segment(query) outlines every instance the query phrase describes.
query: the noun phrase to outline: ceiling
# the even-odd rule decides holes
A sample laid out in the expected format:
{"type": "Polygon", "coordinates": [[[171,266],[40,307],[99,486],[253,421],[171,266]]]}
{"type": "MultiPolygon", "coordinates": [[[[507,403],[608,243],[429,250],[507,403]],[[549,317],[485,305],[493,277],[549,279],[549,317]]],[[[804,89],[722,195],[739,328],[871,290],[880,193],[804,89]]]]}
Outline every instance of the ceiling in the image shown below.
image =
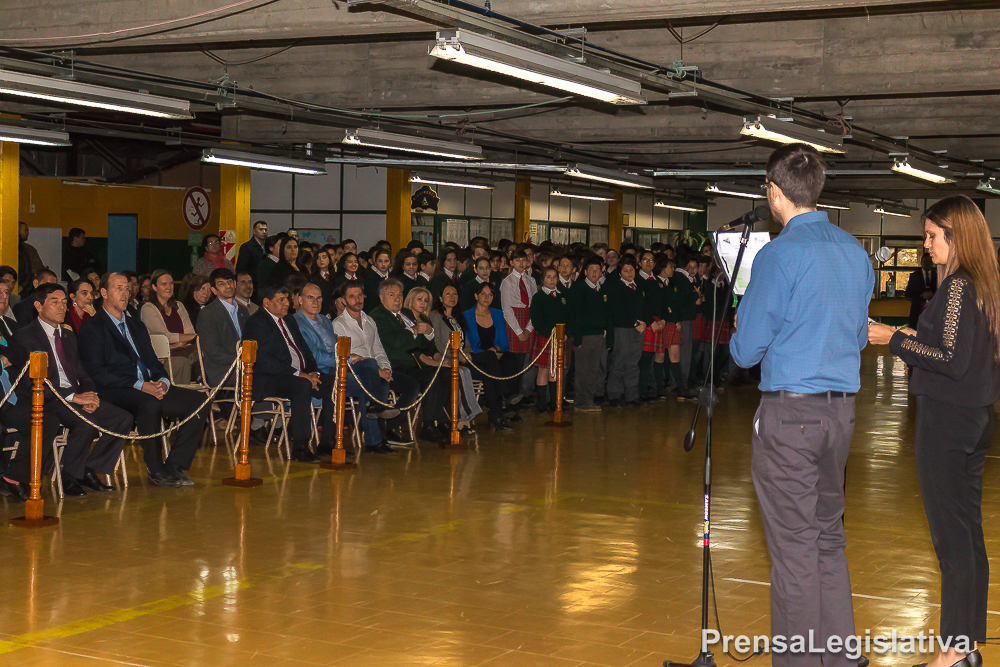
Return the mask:
{"type": "Polygon", "coordinates": [[[664,1],[642,0],[496,0],[486,7],[434,0],[391,0],[367,4],[342,0],[237,0],[222,7],[220,0],[176,0],[170,3],[8,0],[0,41],[0,66],[191,99],[197,117],[191,121],[160,121],[60,107],[27,106],[0,93],[0,112],[19,114],[25,124],[67,126],[75,140],[72,150],[26,152],[31,172],[94,176],[122,182],[197,156],[202,148],[233,140],[284,153],[337,160],[405,164],[408,155],[341,145],[344,127],[367,127],[434,138],[467,140],[483,146],[486,166],[477,168],[501,179],[525,172],[540,180],[563,180],[561,165],[582,163],[654,174],[657,191],[702,197],[706,182],[719,180],[756,185],[773,144],[740,137],[743,119],[771,114],[845,137],[846,154],[831,159],[827,192],[861,200],[925,198],[961,191],[971,195],[982,178],[1000,169],[1000,127],[995,109],[1000,98],[1000,12],[995,1],[866,2],[826,0],[775,1],[760,13],[760,3],[741,0],[664,1]],[[645,106],[616,106],[427,56],[437,29],[456,28],[494,35],[551,55],[584,57],[588,65],[642,81],[645,106]],[[958,182],[937,187],[888,171],[896,154],[949,166],[958,182]]]}

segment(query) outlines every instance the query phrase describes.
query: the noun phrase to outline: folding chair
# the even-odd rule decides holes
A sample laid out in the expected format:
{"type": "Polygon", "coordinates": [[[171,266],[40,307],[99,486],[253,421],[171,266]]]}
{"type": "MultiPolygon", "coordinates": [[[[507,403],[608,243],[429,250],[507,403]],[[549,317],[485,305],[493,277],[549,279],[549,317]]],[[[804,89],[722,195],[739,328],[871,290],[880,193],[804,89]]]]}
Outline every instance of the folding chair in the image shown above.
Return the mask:
{"type": "MultiPolygon", "coordinates": [[[[281,397],[265,397],[260,401],[255,402],[251,408],[251,416],[262,417],[271,416],[271,424],[268,434],[266,447],[270,445],[279,418],[283,426],[282,434],[277,446],[280,455],[282,443],[285,447],[286,458],[290,460],[291,456],[288,431],[289,427],[288,421],[289,411],[285,409],[289,401],[281,397]],[[262,407],[269,404],[271,407],[262,407]]],[[[242,393],[243,361],[239,355],[236,368],[237,375],[235,391],[235,396],[240,397],[242,393]]],[[[235,399],[235,405],[226,428],[227,433],[231,430],[242,408],[241,401],[235,399]]],[[[236,453],[234,441],[233,455],[235,460],[236,453]]]]}

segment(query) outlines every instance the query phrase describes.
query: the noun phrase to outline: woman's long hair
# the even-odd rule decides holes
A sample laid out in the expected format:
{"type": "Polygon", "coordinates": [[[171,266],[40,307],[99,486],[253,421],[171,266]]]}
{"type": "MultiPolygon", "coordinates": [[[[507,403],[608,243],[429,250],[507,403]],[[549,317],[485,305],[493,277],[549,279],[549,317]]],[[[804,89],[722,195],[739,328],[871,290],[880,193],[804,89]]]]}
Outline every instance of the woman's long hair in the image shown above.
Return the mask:
{"type": "Polygon", "coordinates": [[[977,305],[986,318],[994,338],[994,361],[1000,365],[1000,274],[989,230],[983,214],[971,199],[963,195],[957,195],[942,200],[928,209],[924,215],[924,220],[928,220],[942,229],[951,249],[948,261],[944,266],[943,275],[939,269],[939,282],[959,270],[968,274],[975,285],[977,305]]]}
{"type": "Polygon", "coordinates": [[[433,302],[433,298],[429,289],[421,285],[410,290],[404,301],[403,307],[409,309],[419,321],[425,322],[429,324],[431,323],[429,315],[433,302]],[[412,307],[416,299],[419,294],[425,294],[428,300],[427,303],[428,304],[427,313],[419,314],[414,311],[412,307]]]}
{"type": "MultiPolygon", "coordinates": [[[[445,289],[452,289],[458,292],[457,288],[451,284],[445,284],[442,288],[438,298],[432,308],[432,311],[440,313],[443,318],[447,319],[445,313],[445,307],[442,298],[445,289]]],[[[463,331],[467,331],[469,326],[460,307],[457,303],[452,309],[451,317],[456,320],[463,331]]]]}
{"type": "Polygon", "coordinates": [[[392,276],[400,276],[403,272],[403,268],[406,258],[414,255],[409,249],[402,249],[397,252],[394,260],[393,265],[389,273],[392,276]]]}
{"type": "MultiPolygon", "coordinates": [[[[165,311],[164,304],[161,303],[158,295],[155,291],[155,287],[157,283],[162,276],[166,275],[172,278],[170,271],[163,269],[155,269],[151,276],[151,286],[150,301],[157,309],[161,311],[161,314],[165,315],[165,311]]],[[[166,306],[170,308],[173,313],[177,307],[177,296],[175,287],[175,295],[167,301],[166,306]]]]}

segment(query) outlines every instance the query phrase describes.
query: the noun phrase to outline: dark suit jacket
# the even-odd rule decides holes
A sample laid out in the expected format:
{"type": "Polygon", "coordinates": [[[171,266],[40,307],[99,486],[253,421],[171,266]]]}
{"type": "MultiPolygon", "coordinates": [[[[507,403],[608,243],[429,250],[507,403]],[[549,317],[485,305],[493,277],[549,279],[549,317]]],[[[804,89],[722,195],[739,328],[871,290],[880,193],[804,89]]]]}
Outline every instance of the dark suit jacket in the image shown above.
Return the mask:
{"type": "MultiPolygon", "coordinates": [[[[48,372],[48,378],[54,387],[59,388],[58,392],[64,397],[73,393],[73,389],[59,387],[58,369],[55,360],[55,352],[40,322],[37,318],[23,327],[16,334],[19,343],[29,352],[44,352],[49,355],[48,372]]],[[[80,392],[91,392],[97,390],[96,385],[87,373],[80,359],[78,350],[77,337],[71,330],[64,327],[61,333],[66,364],[72,367],[80,384],[80,392]]],[[[21,382],[25,390],[23,394],[29,401],[31,392],[30,383],[21,382]]],[[[19,386],[18,397],[23,396],[19,386]]]]}
{"type": "MultiPolygon", "coordinates": [[[[204,372],[209,385],[214,386],[220,382],[235,358],[240,337],[224,304],[220,299],[216,299],[200,310],[196,327],[204,360],[204,372]]],[[[242,330],[250,316],[249,311],[237,302],[237,319],[242,330]]]]}
{"type": "Polygon", "coordinates": [[[922,268],[918,268],[910,274],[909,280],[905,292],[905,297],[911,301],[911,307],[909,317],[909,327],[916,329],[919,317],[929,300],[922,297],[922,294],[927,291],[934,293],[937,291],[937,271],[935,267],[930,270],[930,282],[925,281],[922,268]]]}
{"type": "Polygon", "coordinates": [[[17,328],[17,323],[9,317],[0,317],[0,335],[9,338],[13,335],[14,330],[17,328]]]}
{"type": "Polygon", "coordinates": [[[12,307],[13,313],[17,321],[15,327],[19,329],[24,327],[37,319],[38,312],[34,305],[34,300],[29,296],[20,301],[12,307]]]}
{"type": "MultiPolygon", "coordinates": [[[[420,353],[425,353],[432,357],[436,351],[436,346],[432,353],[422,348],[422,341],[426,340],[424,336],[414,336],[404,325],[399,323],[395,316],[381,304],[369,314],[375,322],[378,331],[379,337],[393,370],[407,371],[416,369],[420,367],[417,357],[420,353]]],[[[416,319],[411,311],[404,308],[399,312],[411,321],[416,319]]]]}
{"type": "MultiPolygon", "coordinates": [[[[98,392],[109,389],[133,388],[137,380],[136,370],[139,358],[106,310],[102,308],[82,325],[78,336],[80,355],[83,366],[96,385],[98,392]]],[[[139,353],[151,376],[151,381],[168,380],[169,375],[154,353],[148,332],[142,322],[125,316],[125,323],[139,353]]]]}
{"type": "MultiPolygon", "coordinates": [[[[243,340],[252,340],[257,342],[256,361],[254,367],[253,391],[254,401],[272,393],[275,378],[293,375],[295,371],[292,365],[291,353],[281,332],[270,313],[264,308],[260,308],[256,313],[248,318],[243,329],[243,340]]],[[[306,373],[318,372],[318,366],[293,317],[289,316],[283,319],[284,324],[303,358],[305,366],[302,371],[306,373]]]]}
{"type": "Polygon", "coordinates": [[[248,272],[251,276],[255,276],[257,268],[261,261],[265,257],[264,247],[254,238],[252,238],[240,246],[235,267],[235,272],[248,272]]]}

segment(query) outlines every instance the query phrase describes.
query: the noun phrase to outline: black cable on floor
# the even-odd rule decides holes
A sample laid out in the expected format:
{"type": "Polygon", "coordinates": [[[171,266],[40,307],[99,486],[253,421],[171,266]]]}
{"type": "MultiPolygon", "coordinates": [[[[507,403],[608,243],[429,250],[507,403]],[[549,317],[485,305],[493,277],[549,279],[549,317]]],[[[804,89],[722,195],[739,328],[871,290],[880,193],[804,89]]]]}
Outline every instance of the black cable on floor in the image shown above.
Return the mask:
{"type": "MultiPolygon", "coordinates": [[[[714,583],[714,571],[711,554],[709,552],[709,573],[712,597],[712,601],[716,623],[720,636],[724,636],[721,626],[714,583]]],[[[738,658],[729,651],[725,651],[725,655],[739,663],[746,662],[753,658],[763,654],[763,649],[758,649],[745,658],[738,658]]]]}

